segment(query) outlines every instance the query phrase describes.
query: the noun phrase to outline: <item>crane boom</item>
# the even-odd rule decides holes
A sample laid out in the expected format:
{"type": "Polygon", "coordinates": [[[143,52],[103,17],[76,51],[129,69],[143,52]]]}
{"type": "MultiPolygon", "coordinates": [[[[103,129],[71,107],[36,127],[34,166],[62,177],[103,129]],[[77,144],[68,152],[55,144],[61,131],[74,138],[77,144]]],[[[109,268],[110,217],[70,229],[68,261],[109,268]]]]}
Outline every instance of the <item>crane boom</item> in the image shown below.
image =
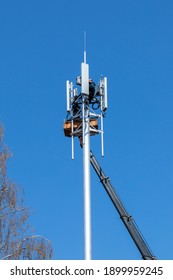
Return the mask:
{"type": "Polygon", "coordinates": [[[106,176],[105,175],[102,169],[96,159],[91,150],[90,152],[90,161],[100,180],[111,200],[119,214],[121,219],[126,227],[129,233],[137,247],[142,256],[142,259],[147,260],[155,260],[156,258],[151,251],[134,222],[132,216],[128,214],[118,196],[110,181],[110,178],[106,176]]]}

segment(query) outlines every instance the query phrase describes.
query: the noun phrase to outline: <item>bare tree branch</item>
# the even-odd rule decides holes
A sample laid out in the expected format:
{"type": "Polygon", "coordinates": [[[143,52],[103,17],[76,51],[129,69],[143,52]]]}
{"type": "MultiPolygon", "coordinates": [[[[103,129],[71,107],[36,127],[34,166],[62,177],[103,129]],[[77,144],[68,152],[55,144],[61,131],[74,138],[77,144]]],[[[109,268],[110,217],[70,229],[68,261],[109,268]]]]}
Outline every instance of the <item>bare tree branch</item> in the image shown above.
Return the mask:
{"type": "Polygon", "coordinates": [[[50,259],[52,256],[52,249],[50,241],[46,238],[42,236],[38,235],[31,234],[32,229],[28,222],[29,212],[28,208],[25,207],[23,203],[23,192],[16,185],[12,183],[7,176],[7,160],[11,157],[11,153],[6,146],[3,141],[4,135],[4,129],[0,124],[0,259],[4,260],[7,259],[13,259],[17,260],[24,259],[50,259]]]}

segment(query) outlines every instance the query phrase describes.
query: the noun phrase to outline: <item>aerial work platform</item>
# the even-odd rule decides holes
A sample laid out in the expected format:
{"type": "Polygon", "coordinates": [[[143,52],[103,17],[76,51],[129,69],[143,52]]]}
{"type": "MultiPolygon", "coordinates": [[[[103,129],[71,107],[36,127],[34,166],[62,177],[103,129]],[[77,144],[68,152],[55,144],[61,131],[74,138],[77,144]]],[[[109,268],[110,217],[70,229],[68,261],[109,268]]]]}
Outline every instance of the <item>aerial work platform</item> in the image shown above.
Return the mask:
{"type": "MultiPolygon", "coordinates": [[[[67,120],[65,121],[63,126],[64,130],[64,133],[66,137],[72,137],[72,135],[78,137],[82,136],[82,119],[77,119],[72,120],[67,120]]],[[[94,135],[99,133],[98,130],[98,119],[96,118],[91,118],[90,121],[90,135],[94,135]]]]}

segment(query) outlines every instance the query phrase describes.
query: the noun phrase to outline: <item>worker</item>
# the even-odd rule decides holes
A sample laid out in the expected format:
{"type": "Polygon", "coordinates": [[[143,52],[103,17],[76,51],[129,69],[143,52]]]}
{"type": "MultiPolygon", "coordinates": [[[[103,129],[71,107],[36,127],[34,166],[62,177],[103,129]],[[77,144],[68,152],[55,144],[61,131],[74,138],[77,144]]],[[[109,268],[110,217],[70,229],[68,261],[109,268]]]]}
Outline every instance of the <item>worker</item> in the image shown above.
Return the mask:
{"type": "MultiPolygon", "coordinates": [[[[95,96],[96,86],[92,79],[89,79],[89,103],[91,104],[94,97],[95,96]]],[[[76,84],[81,86],[81,78],[79,75],[76,79],[76,84]]]]}
{"type": "Polygon", "coordinates": [[[80,147],[83,148],[83,138],[81,134],[80,136],[78,136],[79,141],[80,143],[80,147]]]}
{"type": "Polygon", "coordinates": [[[89,79],[89,103],[91,104],[92,99],[93,100],[95,93],[95,86],[96,86],[92,79],[89,79]]]}
{"type": "Polygon", "coordinates": [[[80,103],[78,99],[79,96],[75,95],[77,96],[74,96],[74,100],[72,105],[73,115],[73,116],[77,115],[81,108],[80,103]]]}

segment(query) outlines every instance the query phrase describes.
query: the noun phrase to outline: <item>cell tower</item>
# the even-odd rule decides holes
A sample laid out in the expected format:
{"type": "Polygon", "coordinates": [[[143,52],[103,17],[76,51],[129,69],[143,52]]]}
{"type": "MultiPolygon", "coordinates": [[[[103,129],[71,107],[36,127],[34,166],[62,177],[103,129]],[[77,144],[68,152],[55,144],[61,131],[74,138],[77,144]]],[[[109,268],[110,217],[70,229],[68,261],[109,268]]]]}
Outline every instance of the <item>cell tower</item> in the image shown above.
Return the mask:
{"type": "Polygon", "coordinates": [[[74,138],[77,137],[79,138],[81,147],[83,148],[83,177],[84,199],[84,255],[85,260],[91,260],[91,210],[90,187],[90,136],[101,134],[101,149],[102,157],[104,154],[104,140],[103,121],[107,107],[107,78],[101,76],[98,84],[96,85],[89,75],[89,66],[86,62],[86,51],[84,51],[84,61],[81,65],[81,75],[76,77],[76,83],[77,87],[74,87],[74,84],[68,80],[66,82],[66,89],[67,111],[67,117],[64,123],[64,132],[66,137],[71,137],[72,143],[72,159],[74,159],[74,138]]]}
{"type": "Polygon", "coordinates": [[[149,247],[135,223],[131,215],[128,214],[110,181],[110,178],[105,175],[94,155],[90,150],[90,136],[101,134],[101,149],[102,157],[104,154],[104,130],[103,121],[108,106],[107,101],[107,78],[101,76],[97,86],[89,76],[89,66],[86,62],[86,51],[84,51],[84,61],[81,65],[81,75],[76,77],[76,85],[79,86],[75,88],[73,82],[67,81],[66,82],[67,112],[67,117],[64,123],[64,132],[66,137],[71,137],[72,143],[72,159],[74,159],[74,138],[78,137],[80,141],[80,144],[83,149],[83,175],[84,197],[84,248],[85,260],[91,260],[91,215],[90,182],[90,162],[94,169],[114,206],[119,214],[121,219],[142,256],[142,259],[147,260],[155,260],[156,258],[149,247]]]}

